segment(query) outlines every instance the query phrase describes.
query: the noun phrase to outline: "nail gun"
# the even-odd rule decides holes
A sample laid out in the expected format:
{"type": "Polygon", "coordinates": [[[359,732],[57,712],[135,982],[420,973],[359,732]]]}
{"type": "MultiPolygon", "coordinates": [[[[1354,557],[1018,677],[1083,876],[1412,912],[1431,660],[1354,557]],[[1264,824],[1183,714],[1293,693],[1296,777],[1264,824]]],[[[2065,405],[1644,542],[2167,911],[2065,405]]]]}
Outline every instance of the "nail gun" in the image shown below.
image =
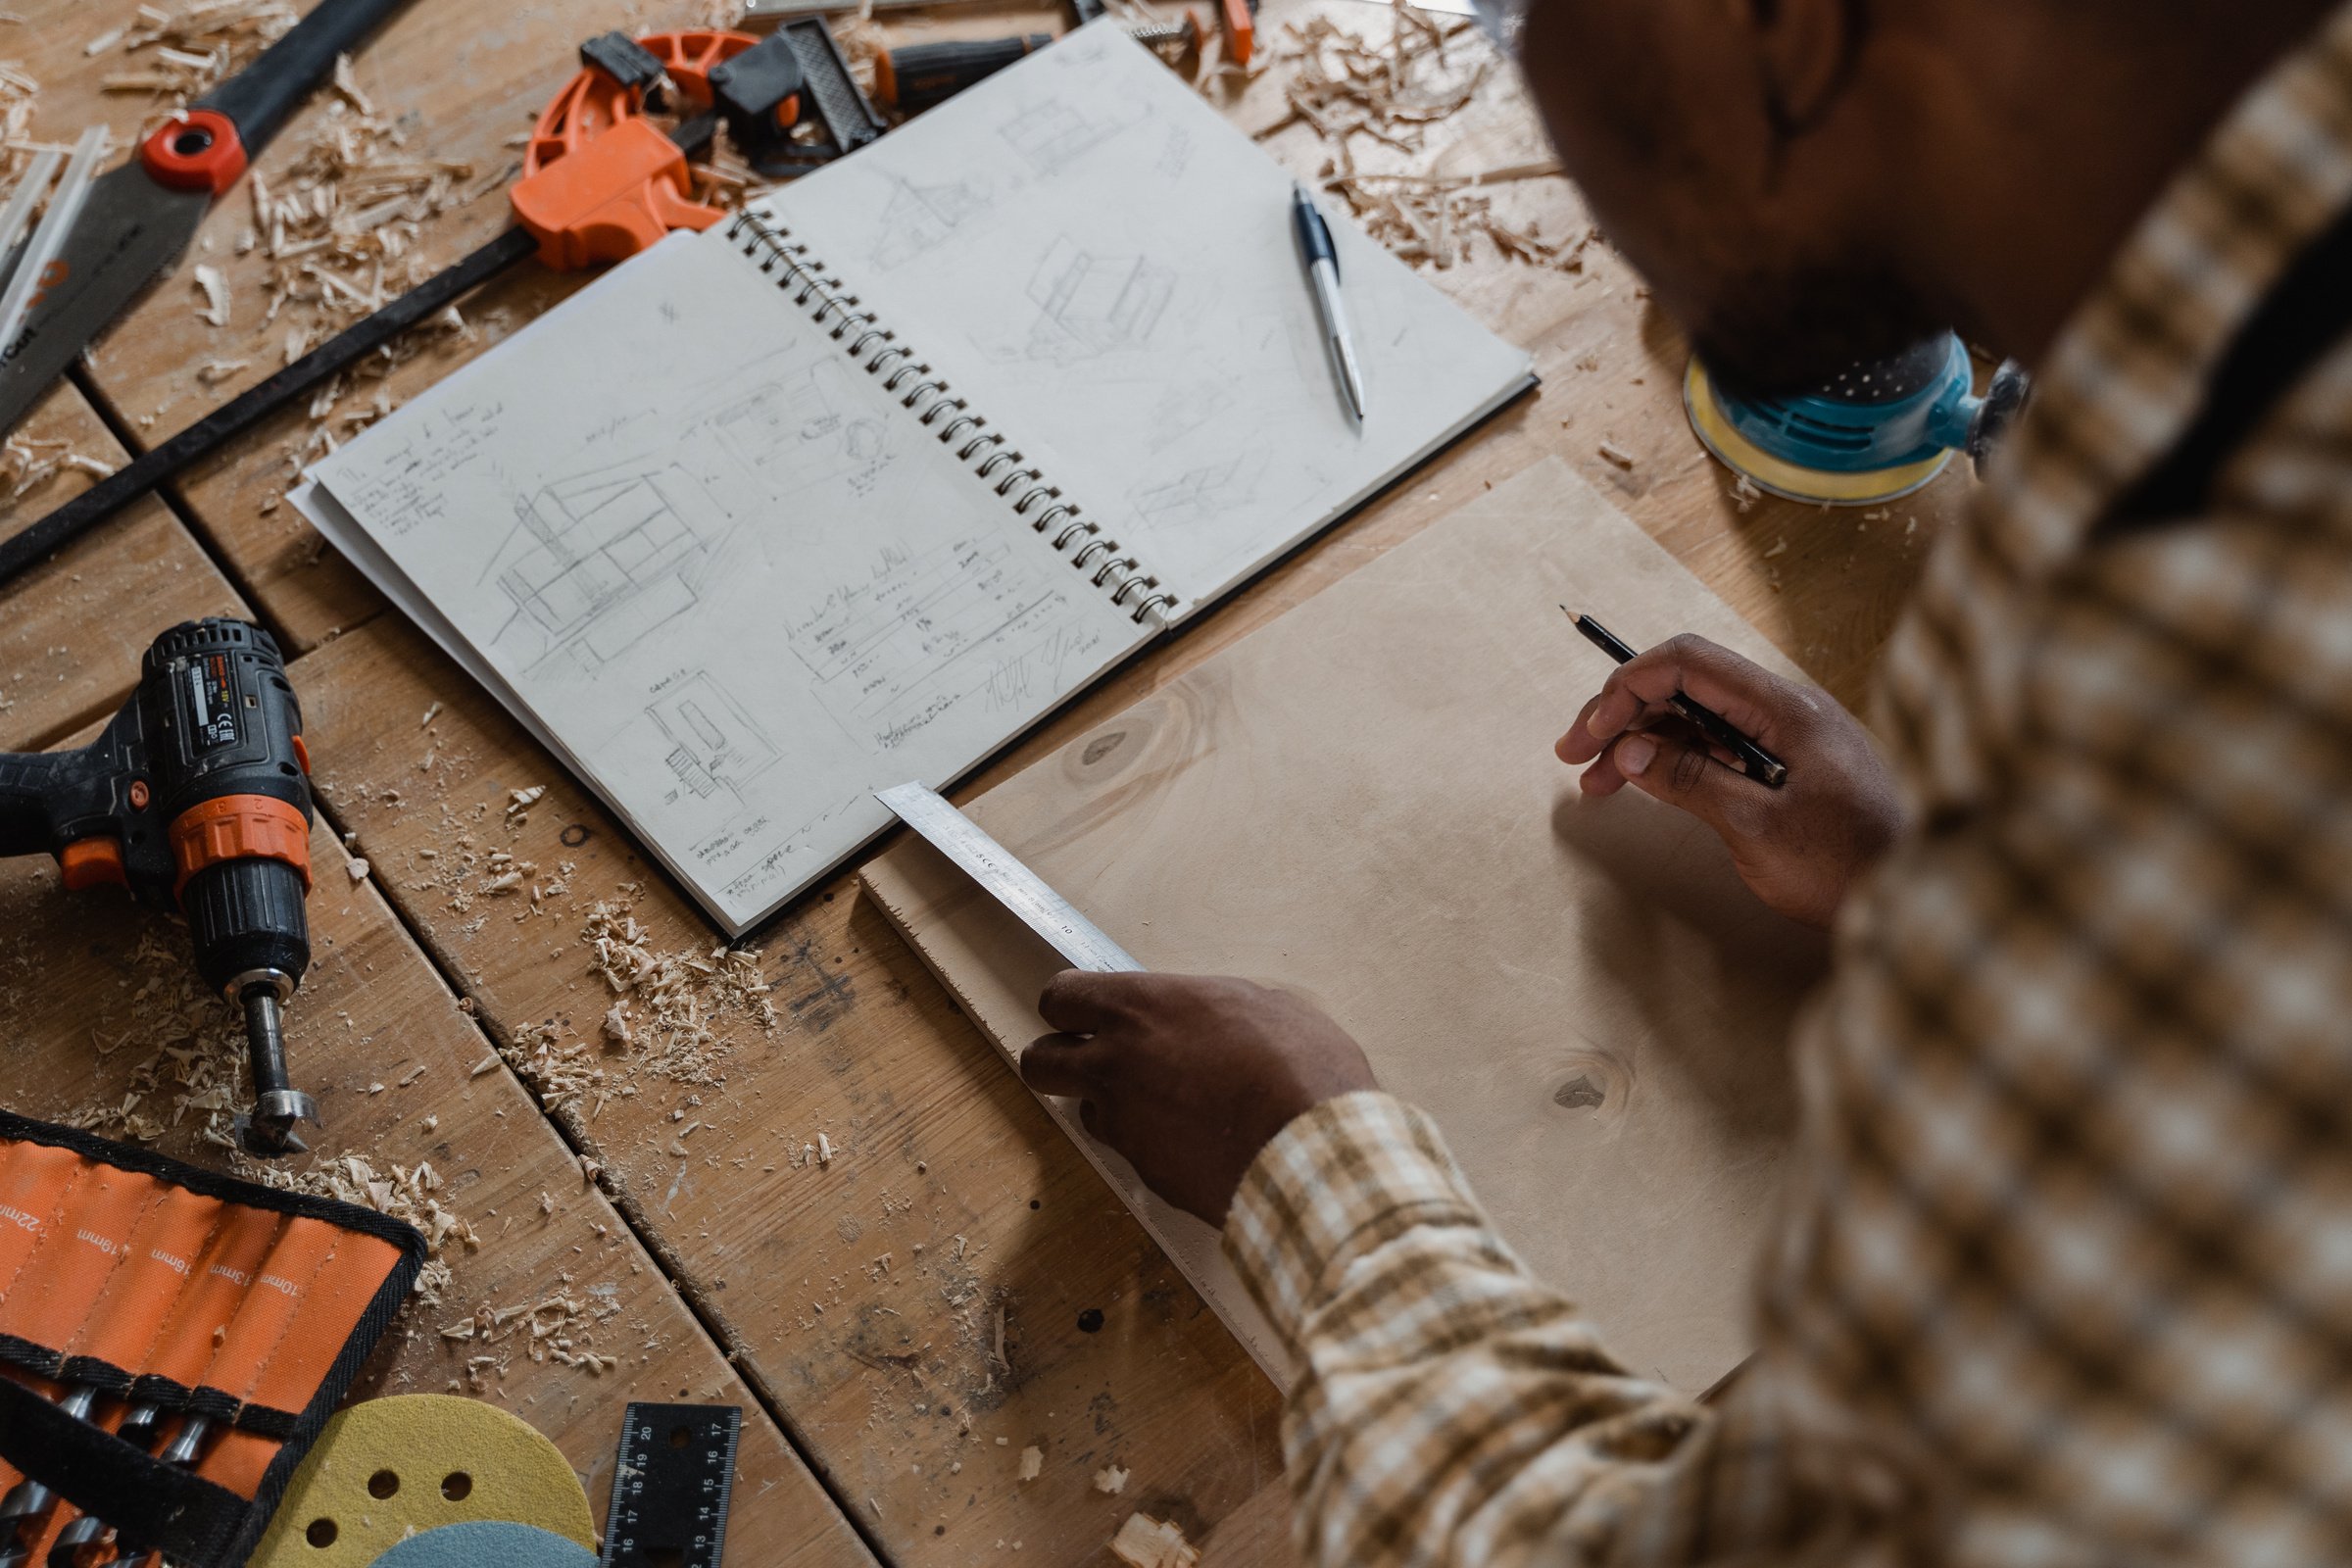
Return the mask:
{"type": "Polygon", "coordinates": [[[283,1007],[298,986],[310,957],[305,900],[312,884],[308,842],[313,810],[300,709],[277,647],[268,633],[239,619],[210,618],[176,625],[157,638],[144,657],[138,686],[94,743],[75,751],[0,755],[0,855],[53,854],[69,891],[119,883],[148,906],[185,916],[202,980],[244,1010],[255,1104],[237,1119],[237,1137],[247,1152],[270,1158],[304,1149],[293,1124],[319,1121],[315,1101],[290,1086],[283,1032],[283,1007]]]}

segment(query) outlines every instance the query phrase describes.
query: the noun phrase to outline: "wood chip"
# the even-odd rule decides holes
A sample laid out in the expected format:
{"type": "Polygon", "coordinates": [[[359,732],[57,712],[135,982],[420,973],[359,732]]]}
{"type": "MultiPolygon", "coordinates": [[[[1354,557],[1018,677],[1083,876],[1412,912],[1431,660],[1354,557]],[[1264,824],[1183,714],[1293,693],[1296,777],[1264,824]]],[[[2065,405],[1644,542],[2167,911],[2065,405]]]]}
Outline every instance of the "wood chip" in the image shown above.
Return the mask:
{"type": "Polygon", "coordinates": [[[1598,455],[1606,461],[1623,469],[1629,470],[1635,466],[1637,461],[1634,455],[1614,442],[1604,440],[1597,448],[1598,455]]]}
{"type": "Polygon", "coordinates": [[[1094,1473],[1093,1482],[1094,1490],[1106,1494],[1118,1494],[1122,1493],[1131,1473],[1128,1469],[1110,1465],[1094,1473]]]}
{"type": "Polygon", "coordinates": [[[1180,1528],[1172,1522],[1159,1521],[1138,1511],[1125,1521],[1108,1544],[1113,1555],[1131,1568],[1195,1568],[1200,1559],[1199,1550],[1188,1544],[1180,1528]]]}
{"type": "Polygon", "coordinates": [[[1020,1453],[1017,1480],[1022,1482],[1035,1481],[1042,1473],[1044,1455],[1039,1447],[1033,1445],[1024,1447],[1020,1453]]]}
{"type": "Polygon", "coordinates": [[[366,880],[369,874],[370,866],[368,859],[354,857],[347,858],[345,868],[351,882],[355,885],[366,880]]]}
{"type": "Polygon", "coordinates": [[[203,293],[207,303],[201,317],[215,327],[227,327],[230,318],[230,297],[225,277],[219,269],[206,264],[198,264],[193,270],[194,280],[203,293]]]}

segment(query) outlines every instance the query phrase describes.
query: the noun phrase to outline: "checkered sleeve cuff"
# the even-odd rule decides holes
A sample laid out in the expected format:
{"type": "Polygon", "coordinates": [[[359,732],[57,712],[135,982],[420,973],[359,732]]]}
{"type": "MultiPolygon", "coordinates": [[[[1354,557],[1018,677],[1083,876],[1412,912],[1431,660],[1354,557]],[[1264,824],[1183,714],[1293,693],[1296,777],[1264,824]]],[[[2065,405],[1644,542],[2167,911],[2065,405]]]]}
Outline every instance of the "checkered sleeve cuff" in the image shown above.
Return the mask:
{"type": "Polygon", "coordinates": [[[1225,1226],[1223,1248],[1250,1295],[1295,1353],[1303,1323],[1355,1261],[1416,1225],[1483,1226],[1486,1221],[1434,1123],[1424,1112],[1381,1092],[1363,1091],[1326,1102],[1294,1119],[1257,1156],[1241,1184],[1225,1226]]]}

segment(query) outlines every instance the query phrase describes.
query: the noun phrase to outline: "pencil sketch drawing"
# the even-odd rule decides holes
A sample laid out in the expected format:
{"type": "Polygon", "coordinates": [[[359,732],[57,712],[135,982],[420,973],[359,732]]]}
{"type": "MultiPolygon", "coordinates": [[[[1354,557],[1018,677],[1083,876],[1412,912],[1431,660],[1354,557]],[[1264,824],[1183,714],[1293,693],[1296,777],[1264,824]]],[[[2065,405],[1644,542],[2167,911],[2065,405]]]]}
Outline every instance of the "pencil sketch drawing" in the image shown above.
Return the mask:
{"type": "Polygon", "coordinates": [[[1064,599],[1057,585],[1027,570],[1029,563],[1013,556],[1014,542],[995,534],[961,538],[950,548],[917,554],[891,545],[881,549],[864,580],[837,586],[810,611],[785,623],[792,648],[810,673],[815,690],[845,730],[888,748],[931,722],[987,682],[985,669],[962,681],[948,672],[976,652],[990,647],[1064,599]]]}
{"type": "Polygon", "coordinates": [[[731,519],[692,475],[676,464],[639,461],[555,481],[514,503],[516,522],[484,570],[514,611],[492,641],[512,648],[534,672],[561,658],[586,673],[603,668],[659,627],[694,610],[731,519]]]}
{"type": "Polygon", "coordinates": [[[1167,482],[1140,485],[1129,493],[1136,514],[1161,526],[1204,523],[1253,501],[1270,456],[1262,450],[1248,450],[1189,468],[1167,482]]]}
{"type": "Polygon", "coordinates": [[[1101,142],[1104,133],[1073,106],[1057,99],[1029,104],[998,127],[1000,135],[1036,173],[1049,176],[1101,142]]]}
{"type": "Polygon", "coordinates": [[[745,787],[782,757],[779,748],[737,701],[723,689],[708,670],[696,670],[650,703],[644,711],[670,747],[663,761],[687,792],[705,801],[723,791],[741,801],[745,787]]]}
{"type": "Polygon", "coordinates": [[[1086,250],[1065,235],[1056,237],[1033,272],[1026,293],[1037,308],[1024,357],[1065,366],[1146,346],[1169,304],[1177,282],[1174,270],[1142,256],[1102,256],[1086,250]]]}
{"type": "Polygon", "coordinates": [[[825,359],[784,375],[760,380],[758,366],[713,384],[705,399],[691,408],[685,425],[694,435],[707,431],[745,475],[759,482],[764,495],[776,500],[820,486],[845,483],[853,494],[865,494],[891,460],[890,430],[882,418],[860,408],[850,379],[854,369],[839,360],[825,359]]]}
{"type": "Polygon", "coordinates": [[[990,208],[991,195],[986,183],[977,177],[922,184],[895,174],[889,178],[893,193],[881,211],[879,234],[867,255],[877,269],[887,271],[920,258],[948,240],[960,223],[990,208]]]}

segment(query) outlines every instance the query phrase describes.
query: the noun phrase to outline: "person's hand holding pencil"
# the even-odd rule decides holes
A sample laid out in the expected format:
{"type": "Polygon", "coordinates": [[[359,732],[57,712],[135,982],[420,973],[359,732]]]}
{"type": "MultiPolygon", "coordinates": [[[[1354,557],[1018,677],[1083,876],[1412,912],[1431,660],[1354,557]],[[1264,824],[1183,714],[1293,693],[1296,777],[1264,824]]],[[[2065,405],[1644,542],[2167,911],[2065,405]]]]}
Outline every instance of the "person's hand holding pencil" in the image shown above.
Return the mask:
{"type": "Polygon", "coordinates": [[[1886,853],[1904,825],[1892,778],[1860,722],[1818,688],[1787,680],[1719,645],[1686,633],[1637,655],[1613,671],[1554,749],[1563,763],[1585,767],[1580,783],[1587,797],[1606,797],[1629,785],[1700,818],[1724,839],[1745,883],[1765,904],[1790,918],[1823,928],[1833,919],[1850,883],[1886,853]],[[1786,766],[1786,780],[1776,789],[1746,775],[1740,759],[1675,710],[1677,698],[1702,705],[1786,766]]]}

